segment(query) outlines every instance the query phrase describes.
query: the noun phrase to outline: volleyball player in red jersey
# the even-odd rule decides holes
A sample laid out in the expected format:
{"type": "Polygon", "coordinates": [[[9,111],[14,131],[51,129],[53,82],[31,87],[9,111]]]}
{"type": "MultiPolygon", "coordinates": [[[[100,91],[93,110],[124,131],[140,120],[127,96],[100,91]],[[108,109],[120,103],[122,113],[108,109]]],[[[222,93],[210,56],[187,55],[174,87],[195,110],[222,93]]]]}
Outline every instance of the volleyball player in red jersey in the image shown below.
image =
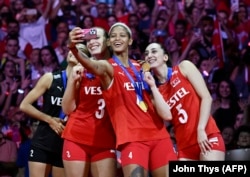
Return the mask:
{"type": "MultiPolygon", "coordinates": [[[[73,69],[69,77],[65,93],[63,97],[62,106],[65,113],[68,114],[68,121],[62,135],[64,139],[63,152],[63,161],[66,173],[66,177],[88,177],[89,173],[93,177],[115,177],[116,169],[115,135],[105,106],[105,102],[102,95],[100,78],[89,72],[80,65],[76,65],[73,69]]],[[[95,28],[97,31],[97,38],[95,39],[86,40],[86,46],[93,59],[107,59],[110,57],[110,53],[107,47],[107,40],[108,34],[103,28],[95,28]]]]}
{"type": "Polygon", "coordinates": [[[156,42],[148,45],[145,51],[145,60],[149,63],[159,89],[170,108],[173,118],[170,122],[173,124],[177,143],[178,155],[179,160],[224,160],[225,152],[224,142],[215,122],[210,113],[212,99],[200,72],[198,70],[190,61],[183,61],[178,65],[170,68],[165,64],[168,59],[168,56],[162,46],[156,42]]]}
{"type": "Polygon", "coordinates": [[[90,71],[97,75],[101,78],[103,93],[107,108],[116,136],[116,146],[119,151],[121,151],[121,163],[123,170],[124,177],[141,176],[146,177],[149,170],[153,177],[168,176],[168,164],[170,160],[177,160],[176,154],[174,151],[173,145],[162,118],[171,120],[170,110],[164,109],[168,106],[160,93],[156,87],[151,87],[151,91],[155,106],[154,108],[150,95],[144,88],[143,79],[140,73],[140,64],[136,61],[128,58],[128,49],[132,42],[132,34],[130,29],[123,23],[116,23],[110,27],[108,45],[111,47],[114,54],[113,57],[108,60],[89,60],[87,56],[82,54],[74,47],[76,43],[81,42],[81,29],[74,29],[70,32],[71,46],[71,50],[81,64],[90,71]]]}

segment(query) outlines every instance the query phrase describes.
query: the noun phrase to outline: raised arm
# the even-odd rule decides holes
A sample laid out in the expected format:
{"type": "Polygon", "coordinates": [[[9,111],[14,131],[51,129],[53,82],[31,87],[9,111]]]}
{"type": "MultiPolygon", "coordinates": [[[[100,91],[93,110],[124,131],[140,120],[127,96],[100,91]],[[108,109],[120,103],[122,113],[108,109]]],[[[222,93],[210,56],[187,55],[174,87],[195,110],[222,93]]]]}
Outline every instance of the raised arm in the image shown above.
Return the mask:
{"type": "Polygon", "coordinates": [[[113,78],[113,68],[111,64],[108,61],[104,60],[97,60],[91,59],[85,54],[77,49],[76,46],[77,43],[81,43],[84,41],[83,38],[82,29],[78,27],[75,27],[69,34],[69,40],[70,38],[69,48],[76,58],[82,65],[85,68],[89,71],[96,75],[98,75],[101,79],[102,85],[104,88],[108,88],[113,78]]]}
{"type": "Polygon", "coordinates": [[[43,18],[47,20],[49,17],[51,10],[54,10],[52,9],[53,1],[54,0],[48,0],[44,11],[42,12],[42,16],[45,17],[43,18]]]}
{"type": "Polygon", "coordinates": [[[77,98],[79,90],[79,84],[81,81],[81,76],[83,71],[83,67],[79,64],[79,65],[74,66],[71,72],[72,73],[69,73],[66,90],[65,90],[62,101],[62,106],[63,112],[67,115],[68,115],[76,109],[77,103],[77,98]]]}
{"type": "Polygon", "coordinates": [[[59,0],[55,5],[53,2],[53,4],[50,11],[49,16],[50,19],[55,19],[57,16],[58,12],[60,9],[62,5],[63,1],[64,0],[59,0]]]}

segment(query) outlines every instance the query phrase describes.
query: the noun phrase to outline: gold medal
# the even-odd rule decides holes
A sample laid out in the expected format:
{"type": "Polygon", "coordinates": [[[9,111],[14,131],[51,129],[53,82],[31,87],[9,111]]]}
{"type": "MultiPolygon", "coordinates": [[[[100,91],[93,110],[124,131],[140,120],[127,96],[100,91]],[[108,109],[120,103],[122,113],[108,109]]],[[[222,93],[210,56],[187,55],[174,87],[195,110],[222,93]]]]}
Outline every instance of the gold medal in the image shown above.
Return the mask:
{"type": "Polygon", "coordinates": [[[143,101],[139,101],[138,105],[142,111],[147,112],[148,107],[146,103],[143,101]]]}
{"type": "Polygon", "coordinates": [[[147,72],[150,71],[150,64],[148,62],[144,62],[141,67],[142,67],[143,72],[147,72]]]}

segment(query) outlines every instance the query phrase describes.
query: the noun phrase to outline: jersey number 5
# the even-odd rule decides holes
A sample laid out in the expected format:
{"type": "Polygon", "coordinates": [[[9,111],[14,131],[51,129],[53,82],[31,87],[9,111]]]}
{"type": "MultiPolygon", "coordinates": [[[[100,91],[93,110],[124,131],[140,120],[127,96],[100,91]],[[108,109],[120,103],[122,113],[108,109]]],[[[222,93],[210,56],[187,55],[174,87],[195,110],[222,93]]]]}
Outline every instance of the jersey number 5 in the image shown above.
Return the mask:
{"type": "Polygon", "coordinates": [[[177,111],[178,111],[179,119],[180,123],[184,124],[187,123],[188,117],[188,116],[185,110],[183,109],[182,108],[182,104],[178,104],[176,107],[177,111]]]}

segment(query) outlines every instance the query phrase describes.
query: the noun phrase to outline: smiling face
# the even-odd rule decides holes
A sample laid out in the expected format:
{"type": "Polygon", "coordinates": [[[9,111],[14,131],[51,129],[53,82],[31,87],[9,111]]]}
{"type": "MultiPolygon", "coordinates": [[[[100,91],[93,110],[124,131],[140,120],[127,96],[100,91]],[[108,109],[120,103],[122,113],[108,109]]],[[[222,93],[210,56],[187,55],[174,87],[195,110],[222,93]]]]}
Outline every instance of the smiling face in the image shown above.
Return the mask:
{"type": "Polygon", "coordinates": [[[241,132],[240,132],[237,143],[237,145],[244,147],[246,147],[250,146],[250,133],[248,132],[243,131],[241,132]]]}
{"type": "Polygon", "coordinates": [[[132,44],[133,41],[131,37],[130,33],[124,26],[118,25],[117,26],[111,27],[109,42],[109,44],[111,47],[114,53],[120,53],[128,50],[128,46],[132,44]]]}
{"type": "Polygon", "coordinates": [[[165,64],[168,59],[168,57],[165,53],[161,46],[160,45],[156,43],[151,43],[153,44],[149,44],[146,49],[144,54],[145,56],[145,61],[149,63],[151,66],[151,68],[155,68],[164,64],[165,64]]]}
{"type": "Polygon", "coordinates": [[[227,81],[222,81],[219,85],[219,93],[222,98],[228,98],[229,97],[231,93],[231,89],[230,88],[229,83],[225,82],[227,81]]]}
{"type": "Polygon", "coordinates": [[[96,56],[94,57],[99,58],[98,56],[101,56],[105,51],[106,49],[107,51],[107,36],[106,38],[104,29],[98,28],[96,28],[97,32],[97,38],[88,40],[85,42],[87,42],[87,46],[88,50],[92,56],[96,56]]]}
{"type": "Polygon", "coordinates": [[[230,144],[233,140],[234,134],[234,129],[231,127],[225,127],[222,131],[222,135],[225,145],[226,145],[230,144]]]}

